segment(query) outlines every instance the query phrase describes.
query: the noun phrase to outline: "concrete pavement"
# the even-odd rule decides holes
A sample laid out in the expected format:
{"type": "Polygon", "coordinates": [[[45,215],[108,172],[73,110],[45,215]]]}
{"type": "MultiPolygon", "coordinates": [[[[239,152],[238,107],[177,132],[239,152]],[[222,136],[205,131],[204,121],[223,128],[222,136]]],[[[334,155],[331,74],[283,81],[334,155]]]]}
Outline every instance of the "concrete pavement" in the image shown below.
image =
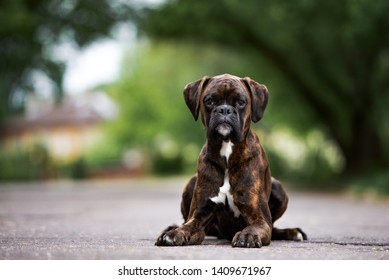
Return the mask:
{"type": "Polygon", "coordinates": [[[368,202],[337,195],[325,195],[288,192],[290,196],[288,211],[276,224],[279,227],[300,227],[308,234],[309,240],[300,242],[273,241],[270,246],[259,249],[248,249],[232,248],[228,241],[207,238],[201,246],[162,248],[154,246],[155,239],[163,228],[174,223],[180,224],[182,220],[179,212],[181,191],[187,179],[153,179],[113,181],[56,182],[22,184],[1,184],[0,189],[0,259],[389,259],[389,203],[373,201],[368,202]]]}

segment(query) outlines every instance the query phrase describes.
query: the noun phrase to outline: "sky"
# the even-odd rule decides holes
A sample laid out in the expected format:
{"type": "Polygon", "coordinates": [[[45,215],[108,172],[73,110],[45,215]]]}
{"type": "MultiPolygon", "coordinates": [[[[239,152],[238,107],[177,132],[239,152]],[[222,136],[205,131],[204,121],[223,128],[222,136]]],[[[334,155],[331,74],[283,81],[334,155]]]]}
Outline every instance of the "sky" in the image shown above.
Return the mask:
{"type": "MultiPolygon", "coordinates": [[[[113,40],[112,38],[98,41],[80,51],[70,50],[65,45],[65,52],[71,55],[66,55],[62,49],[61,56],[68,56],[66,60],[66,71],[64,77],[64,89],[66,94],[72,95],[82,93],[96,86],[107,83],[113,82],[118,79],[120,72],[121,64],[125,52],[135,48],[136,40],[136,31],[133,26],[123,25],[118,28],[113,40]]],[[[134,3],[138,2],[144,5],[160,5],[165,0],[132,0],[134,3]]]]}
{"type": "Polygon", "coordinates": [[[114,82],[119,76],[122,59],[126,48],[124,44],[118,40],[114,40],[105,40],[94,43],[71,58],[67,63],[67,69],[64,78],[64,89],[66,93],[72,95],[79,94],[100,84],[114,82]]]}

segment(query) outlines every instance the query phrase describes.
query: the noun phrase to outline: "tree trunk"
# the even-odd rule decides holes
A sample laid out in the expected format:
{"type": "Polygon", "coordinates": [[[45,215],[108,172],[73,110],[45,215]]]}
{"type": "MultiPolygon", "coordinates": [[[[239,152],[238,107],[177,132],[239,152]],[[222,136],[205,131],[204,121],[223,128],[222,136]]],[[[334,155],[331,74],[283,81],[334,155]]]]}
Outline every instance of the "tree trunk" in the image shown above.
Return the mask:
{"type": "Polygon", "coordinates": [[[382,168],[385,164],[385,152],[377,131],[369,122],[365,114],[356,114],[353,120],[352,127],[352,136],[347,145],[343,145],[343,151],[346,163],[343,174],[348,175],[354,175],[368,172],[375,168],[382,168]]]}

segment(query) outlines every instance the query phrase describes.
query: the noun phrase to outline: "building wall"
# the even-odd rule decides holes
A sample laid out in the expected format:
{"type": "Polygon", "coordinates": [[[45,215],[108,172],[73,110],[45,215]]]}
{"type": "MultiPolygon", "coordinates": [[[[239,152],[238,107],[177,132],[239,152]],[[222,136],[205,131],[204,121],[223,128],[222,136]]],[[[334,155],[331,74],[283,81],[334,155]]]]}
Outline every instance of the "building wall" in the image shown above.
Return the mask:
{"type": "Polygon", "coordinates": [[[80,157],[84,151],[98,142],[101,138],[102,134],[97,124],[84,124],[74,125],[64,124],[62,125],[57,125],[46,128],[41,127],[29,128],[14,132],[5,136],[2,145],[8,150],[23,150],[28,149],[37,144],[43,144],[48,150],[53,159],[60,161],[71,161],[80,157]]]}

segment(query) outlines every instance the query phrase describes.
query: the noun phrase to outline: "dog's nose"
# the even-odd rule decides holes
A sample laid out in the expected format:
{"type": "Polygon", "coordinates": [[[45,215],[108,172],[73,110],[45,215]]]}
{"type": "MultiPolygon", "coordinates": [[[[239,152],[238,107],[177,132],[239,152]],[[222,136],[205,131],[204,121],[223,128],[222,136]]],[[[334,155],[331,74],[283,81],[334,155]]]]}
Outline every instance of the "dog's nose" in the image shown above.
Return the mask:
{"type": "Polygon", "coordinates": [[[226,105],[222,105],[217,108],[217,111],[220,115],[227,116],[231,115],[233,112],[232,108],[230,106],[226,105]]]}

